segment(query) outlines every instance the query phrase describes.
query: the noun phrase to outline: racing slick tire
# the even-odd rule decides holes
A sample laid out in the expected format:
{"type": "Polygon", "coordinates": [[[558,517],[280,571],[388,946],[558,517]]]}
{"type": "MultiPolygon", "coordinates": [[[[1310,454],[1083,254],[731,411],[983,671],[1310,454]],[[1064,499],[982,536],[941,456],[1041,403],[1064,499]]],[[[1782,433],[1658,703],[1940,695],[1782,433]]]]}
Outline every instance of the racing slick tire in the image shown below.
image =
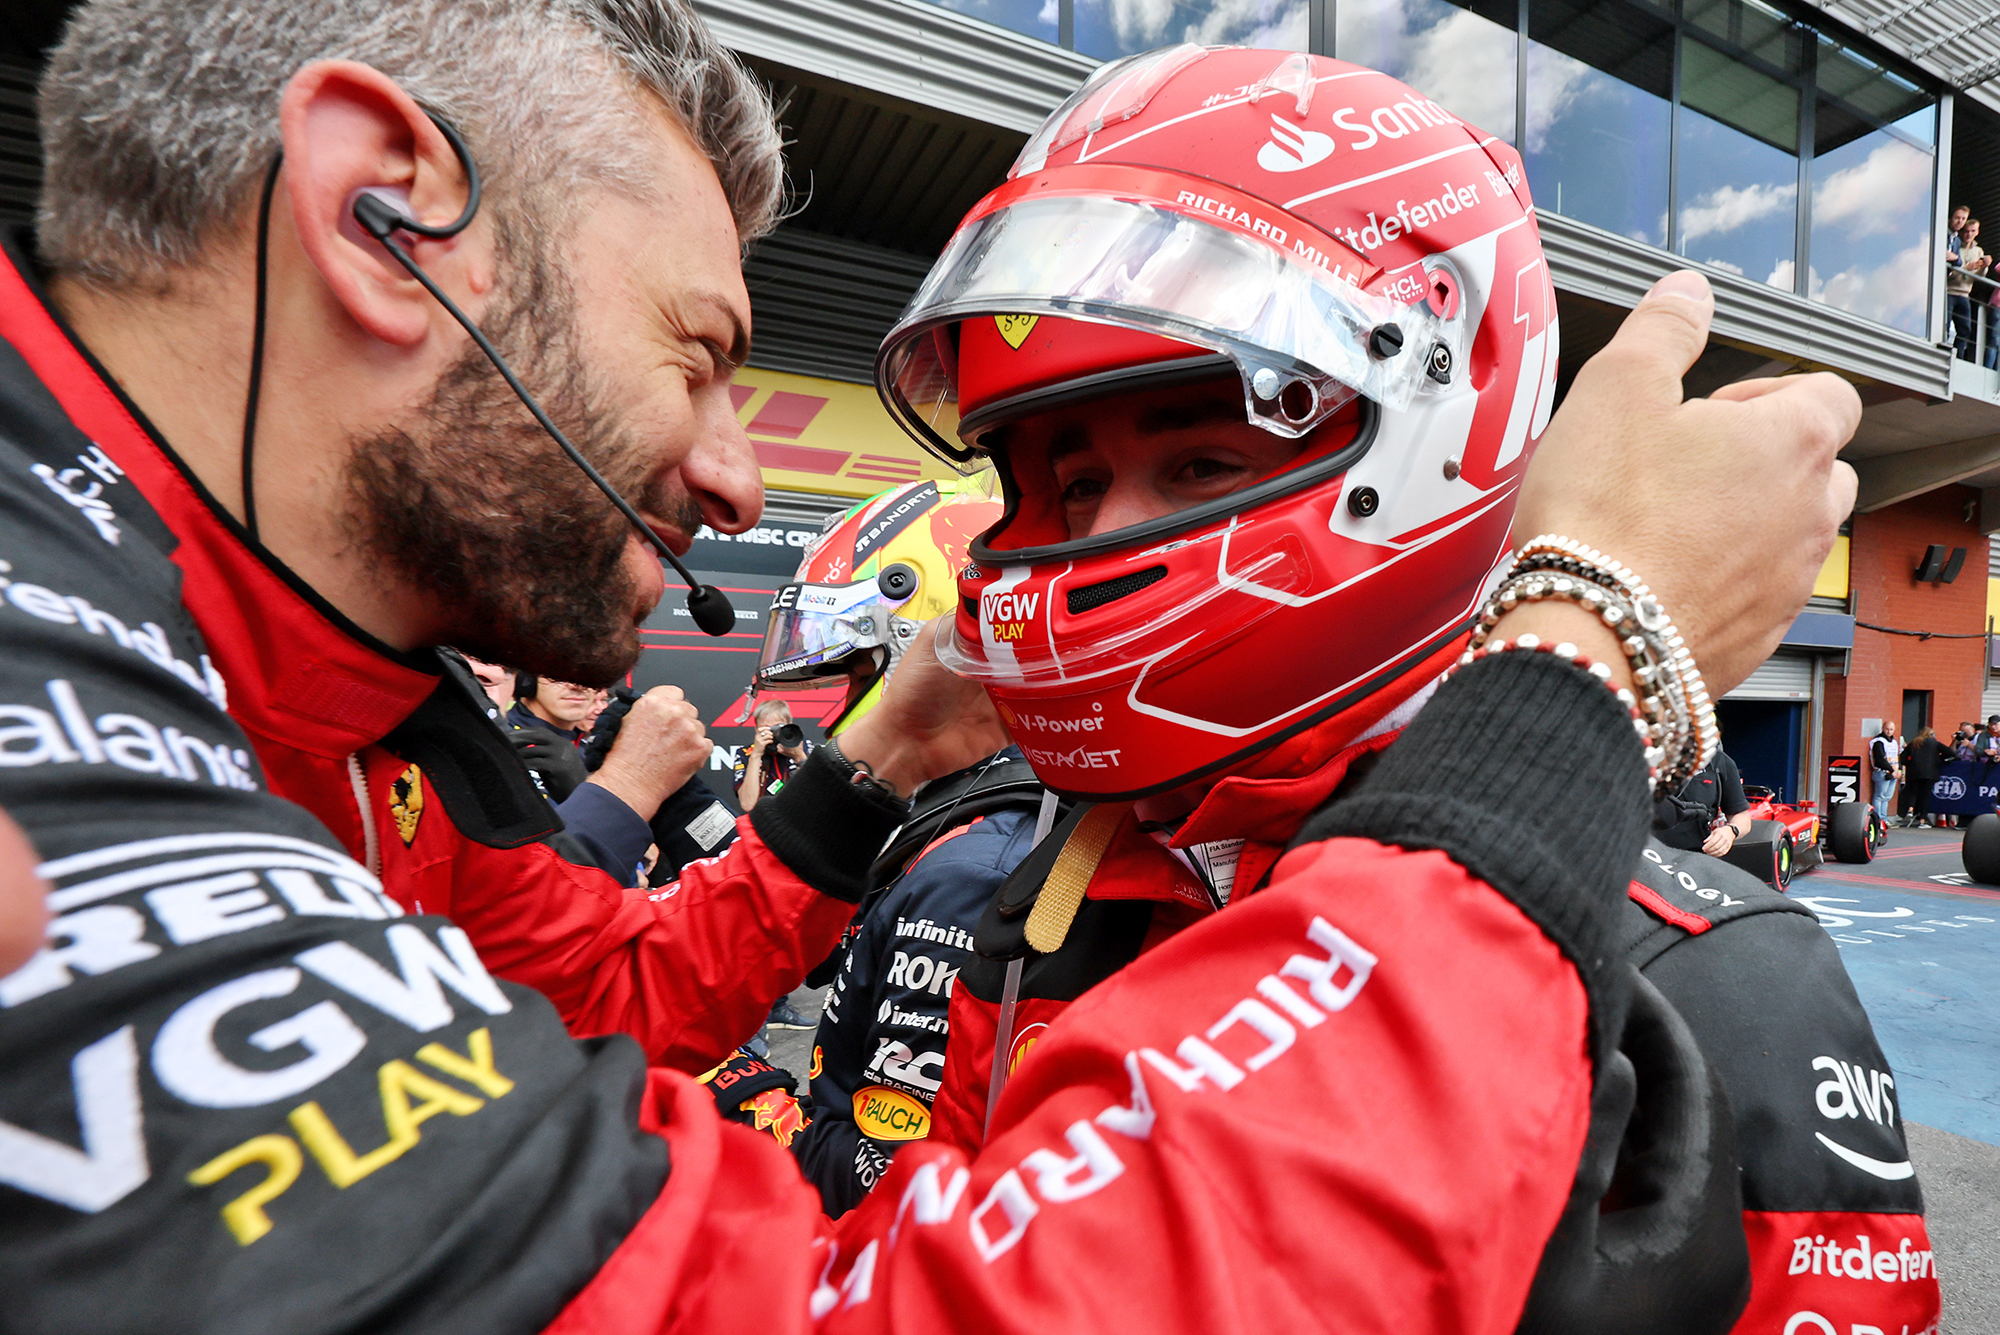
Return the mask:
{"type": "Polygon", "coordinates": [[[1757,820],[1752,822],[1749,831],[1732,845],[1722,860],[1756,877],[1765,884],[1781,889],[1790,877],[1790,833],[1782,822],[1774,820],[1757,820]]]}
{"type": "Polygon", "coordinates": [[[1975,817],[1967,828],[1962,847],[1962,859],[1965,870],[1973,881],[1988,885],[2000,885],[2000,815],[1988,813],[1975,817]]]}
{"type": "Polygon", "coordinates": [[[1832,804],[1828,821],[1828,838],[1831,851],[1837,861],[1853,863],[1867,863],[1872,861],[1879,836],[1875,828],[1876,816],[1872,807],[1858,802],[1841,802],[1832,804]]]}

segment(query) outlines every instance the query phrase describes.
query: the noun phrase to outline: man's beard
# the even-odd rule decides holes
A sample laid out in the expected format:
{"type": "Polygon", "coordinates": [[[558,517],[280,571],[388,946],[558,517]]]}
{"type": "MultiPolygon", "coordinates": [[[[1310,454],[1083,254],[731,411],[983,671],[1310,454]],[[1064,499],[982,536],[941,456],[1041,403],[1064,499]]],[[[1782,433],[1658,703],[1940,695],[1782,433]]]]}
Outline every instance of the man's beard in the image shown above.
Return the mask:
{"type": "MultiPolygon", "coordinates": [[[[355,440],[346,468],[350,520],[357,541],[384,565],[388,579],[435,602],[444,621],[438,639],[485,659],[588,686],[606,686],[628,673],[640,654],[634,581],[620,564],[630,530],[624,518],[545,433],[478,349],[472,347],[440,377],[431,400],[407,425],[355,440]]],[[[549,415],[620,494],[692,535],[702,522],[699,510],[685,494],[640,495],[648,471],[643,451],[603,407],[604,395],[584,367],[574,298],[564,277],[539,254],[509,267],[504,242],[501,262],[518,276],[495,296],[482,327],[549,415]]]]}

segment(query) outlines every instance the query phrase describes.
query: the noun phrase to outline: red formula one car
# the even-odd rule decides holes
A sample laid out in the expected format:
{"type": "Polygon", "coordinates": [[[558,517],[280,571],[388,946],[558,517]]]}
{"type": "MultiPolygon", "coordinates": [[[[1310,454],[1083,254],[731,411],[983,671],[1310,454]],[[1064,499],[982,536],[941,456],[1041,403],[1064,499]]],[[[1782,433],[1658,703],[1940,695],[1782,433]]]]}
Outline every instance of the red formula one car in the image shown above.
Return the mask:
{"type": "Polygon", "coordinates": [[[1819,867],[1828,855],[1840,862],[1863,863],[1871,861],[1885,834],[1882,822],[1870,805],[1856,802],[1836,802],[1823,822],[1813,801],[1785,803],[1769,788],[1745,785],[1752,822],[1749,833],[1732,847],[1725,860],[1783,891],[1795,873],[1819,867]]]}
{"type": "Polygon", "coordinates": [[[1768,788],[1746,785],[1744,790],[1751,803],[1749,811],[1752,821],[1749,832],[1733,845],[1725,860],[1783,891],[1795,873],[1822,865],[1821,820],[1813,802],[1784,803],[1768,788]]]}

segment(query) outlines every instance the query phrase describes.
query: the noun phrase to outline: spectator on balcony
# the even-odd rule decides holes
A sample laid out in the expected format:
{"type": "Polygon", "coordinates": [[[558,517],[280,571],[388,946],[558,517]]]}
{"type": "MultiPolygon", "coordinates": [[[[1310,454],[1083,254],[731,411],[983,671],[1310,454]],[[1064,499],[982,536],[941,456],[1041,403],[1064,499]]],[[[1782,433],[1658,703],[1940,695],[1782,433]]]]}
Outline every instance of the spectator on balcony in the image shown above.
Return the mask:
{"type": "MultiPolygon", "coordinates": [[[[1949,267],[1946,276],[1946,286],[1953,326],[1956,355],[1963,360],[1975,361],[1974,285],[1976,276],[1982,275],[1990,263],[1977,242],[1979,220],[1967,218],[1953,235],[1956,245],[1948,254],[1949,267]]],[[[1954,218],[1960,217],[1955,209],[1954,218]]]]}

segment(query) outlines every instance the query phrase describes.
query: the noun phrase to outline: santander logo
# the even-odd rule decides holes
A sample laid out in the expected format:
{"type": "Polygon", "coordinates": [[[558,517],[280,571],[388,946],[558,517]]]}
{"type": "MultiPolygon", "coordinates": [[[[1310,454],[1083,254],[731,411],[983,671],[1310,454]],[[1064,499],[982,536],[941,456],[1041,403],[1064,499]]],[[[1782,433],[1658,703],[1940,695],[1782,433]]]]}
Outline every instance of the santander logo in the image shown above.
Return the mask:
{"type": "Polygon", "coordinates": [[[1258,165],[1268,171],[1279,173],[1295,172],[1317,164],[1333,153],[1335,142],[1326,134],[1298,127],[1272,113],[1271,140],[1261,146],[1257,156],[1258,165]]]}

